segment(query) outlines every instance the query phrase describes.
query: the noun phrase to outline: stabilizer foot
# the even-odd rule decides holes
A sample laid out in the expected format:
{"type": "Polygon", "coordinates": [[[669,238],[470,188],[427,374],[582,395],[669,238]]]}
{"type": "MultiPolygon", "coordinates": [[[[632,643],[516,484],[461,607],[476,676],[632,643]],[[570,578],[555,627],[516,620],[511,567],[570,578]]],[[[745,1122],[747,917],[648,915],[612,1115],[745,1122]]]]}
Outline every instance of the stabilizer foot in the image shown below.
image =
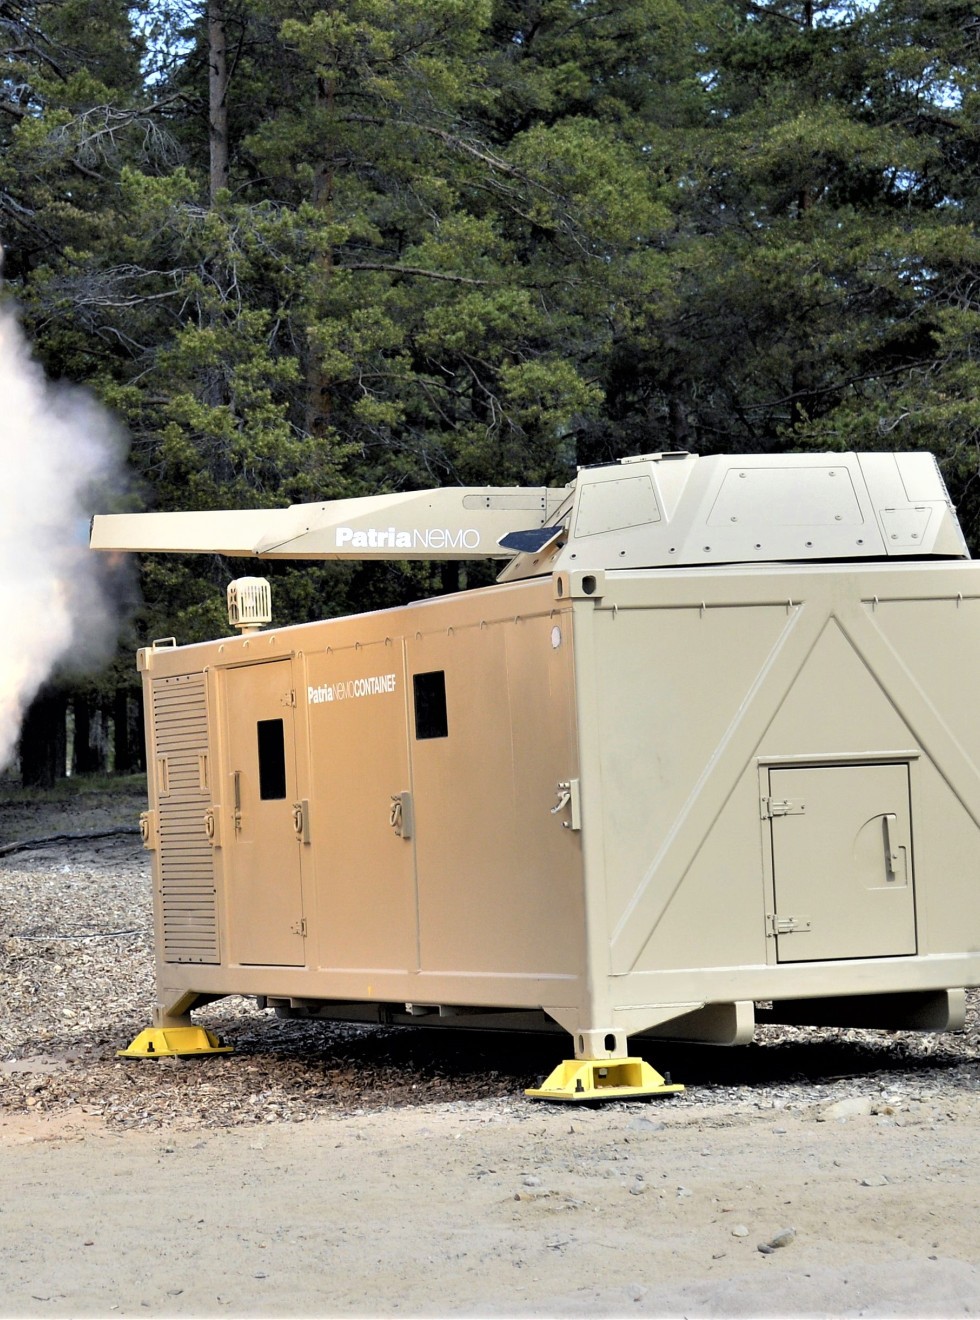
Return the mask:
{"type": "Polygon", "coordinates": [[[232,1046],[222,1045],[217,1035],[200,1026],[185,1026],[168,1028],[148,1028],[141,1032],[126,1049],[117,1051],[117,1056],[132,1058],[155,1058],[232,1052],[232,1046]]]}
{"type": "Polygon", "coordinates": [[[580,1102],[629,1099],[679,1092],[685,1089],[682,1084],[673,1084],[642,1059],[635,1057],[617,1059],[586,1059],[566,1060],[559,1064],[540,1087],[526,1090],[525,1094],[530,1097],[554,1101],[580,1102]]]}

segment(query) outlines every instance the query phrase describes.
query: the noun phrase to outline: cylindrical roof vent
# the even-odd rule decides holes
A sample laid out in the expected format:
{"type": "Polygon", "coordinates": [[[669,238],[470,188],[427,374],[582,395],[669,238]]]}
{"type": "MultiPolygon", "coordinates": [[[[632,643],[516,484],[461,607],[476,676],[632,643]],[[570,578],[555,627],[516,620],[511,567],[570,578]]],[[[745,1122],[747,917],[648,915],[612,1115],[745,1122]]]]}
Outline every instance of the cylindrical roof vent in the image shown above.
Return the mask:
{"type": "Polygon", "coordinates": [[[271,588],[267,579],[255,577],[243,577],[230,582],[227,589],[228,622],[244,634],[256,631],[271,622],[271,588]]]}

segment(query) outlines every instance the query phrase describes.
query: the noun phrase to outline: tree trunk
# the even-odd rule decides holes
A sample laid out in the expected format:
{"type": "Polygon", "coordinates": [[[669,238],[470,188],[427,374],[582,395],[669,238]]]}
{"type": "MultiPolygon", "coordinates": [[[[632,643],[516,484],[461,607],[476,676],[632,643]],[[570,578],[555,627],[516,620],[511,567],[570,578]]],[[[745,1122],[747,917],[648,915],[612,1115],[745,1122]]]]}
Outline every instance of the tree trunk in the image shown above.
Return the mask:
{"type": "Polygon", "coordinates": [[[93,709],[90,736],[90,743],[97,772],[106,774],[109,764],[109,734],[107,713],[104,705],[100,701],[93,709]]]}
{"type": "MultiPolygon", "coordinates": [[[[311,347],[307,373],[307,411],[306,428],[311,437],[320,438],[330,426],[331,412],[330,384],[322,371],[320,361],[314,357],[314,351],[311,347]]],[[[331,210],[334,187],[333,164],[328,153],[317,167],[314,177],[311,201],[316,208],[326,213],[331,210]]],[[[334,78],[319,76],[316,83],[316,104],[332,121],[334,97],[334,78]]],[[[333,268],[333,252],[328,248],[320,255],[319,266],[324,285],[331,279],[333,268]]],[[[332,149],[332,143],[326,143],[324,149],[329,153],[332,149]]]]}
{"type": "Polygon", "coordinates": [[[671,439],[674,449],[681,451],[687,449],[690,441],[690,433],[686,400],[681,394],[678,387],[673,387],[668,397],[668,405],[671,439]]]}
{"type": "Polygon", "coordinates": [[[228,187],[229,177],[227,32],[225,21],[224,0],[208,0],[209,98],[209,190],[210,202],[213,207],[219,191],[228,187]]]}
{"type": "Polygon", "coordinates": [[[76,694],[72,700],[73,729],[74,733],[72,755],[72,774],[77,775],[97,773],[104,769],[104,764],[100,764],[99,749],[93,738],[93,704],[91,696],[87,694],[76,694]]]}
{"type": "MultiPolygon", "coordinates": [[[[208,61],[209,205],[214,208],[220,191],[228,188],[230,175],[228,119],[229,80],[226,11],[227,0],[207,0],[208,61]]],[[[219,408],[230,403],[224,364],[218,362],[204,368],[202,395],[204,403],[211,408],[219,408]]],[[[226,446],[222,445],[216,452],[214,468],[222,481],[231,476],[226,446]]],[[[212,327],[222,324],[222,315],[217,306],[211,306],[208,313],[212,327]]],[[[207,263],[217,273],[221,267],[220,257],[207,263]]],[[[222,282],[215,278],[216,287],[222,282]]]]}
{"type": "Polygon", "coordinates": [[[134,758],[134,771],[145,772],[147,767],[146,752],[145,723],[145,709],[142,688],[136,689],[133,716],[134,758]]]}
{"type": "Polygon", "coordinates": [[[443,561],[440,565],[440,588],[442,594],[451,594],[460,591],[460,563],[456,561],[443,561]]]}
{"type": "Polygon", "coordinates": [[[64,693],[47,688],[39,693],[26,712],[22,725],[19,743],[19,754],[23,787],[49,788],[66,774],[67,729],[66,724],[67,699],[64,693]]]}
{"type": "Polygon", "coordinates": [[[142,739],[142,716],[141,703],[136,700],[134,693],[120,688],[114,696],[114,734],[113,738],[114,758],[114,773],[119,774],[130,774],[142,768],[143,757],[141,753],[142,739]]]}

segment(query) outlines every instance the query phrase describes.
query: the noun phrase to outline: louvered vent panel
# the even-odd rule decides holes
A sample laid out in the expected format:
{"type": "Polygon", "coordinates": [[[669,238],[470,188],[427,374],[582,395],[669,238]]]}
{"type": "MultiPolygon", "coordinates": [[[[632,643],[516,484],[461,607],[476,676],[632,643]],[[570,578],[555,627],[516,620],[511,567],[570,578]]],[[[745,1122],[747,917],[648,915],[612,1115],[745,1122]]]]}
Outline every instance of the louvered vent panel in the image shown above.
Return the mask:
{"type": "Polygon", "coordinates": [[[206,689],[203,674],[156,679],[152,686],[152,707],[157,758],[166,760],[165,790],[159,798],[159,848],[164,960],[170,962],[219,963],[219,956],[213,851],[204,831],[204,813],[212,802],[201,771],[208,753],[206,689]]]}

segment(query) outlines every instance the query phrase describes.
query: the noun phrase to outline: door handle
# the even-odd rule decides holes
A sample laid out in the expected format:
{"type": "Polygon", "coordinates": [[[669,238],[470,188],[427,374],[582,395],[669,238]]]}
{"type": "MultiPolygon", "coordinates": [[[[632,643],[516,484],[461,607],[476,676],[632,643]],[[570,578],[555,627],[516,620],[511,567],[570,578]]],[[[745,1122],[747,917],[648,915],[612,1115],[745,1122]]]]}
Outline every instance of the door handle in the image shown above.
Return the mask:
{"type": "Polygon", "coordinates": [[[577,831],[581,829],[580,782],[577,778],[559,782],[556,788],[558,800],[555,806],[550,809],[550,814],[559,815],[568,807],[570,819],[561,821],[563,828],[577,831]]]}
{"type": "Polygon", "coordinates": [[[886,867],[889,877],[894,878],[896,874],[896,867],[900,860],[895,840],[895,834],[897,830],[897,816],[893,813],[886,813],[883,817],[883,833],[886,867]]]}
{"type": "Polygon", "coordinates": [[[395,834],[403,839],[407,840],[412,838],[414,822],[412,804],[412,797],[410,792],[403,792],[391,796],[391,802],[389,814],[389,823],[395,834]]]}
{"type": "Polygon", "coordinates": [[[293,804],[292,811],[294,832],[298,840],[305,844],[309,844],[311,840],[310,834],[309,801],[305,799],[293,804]]]}

